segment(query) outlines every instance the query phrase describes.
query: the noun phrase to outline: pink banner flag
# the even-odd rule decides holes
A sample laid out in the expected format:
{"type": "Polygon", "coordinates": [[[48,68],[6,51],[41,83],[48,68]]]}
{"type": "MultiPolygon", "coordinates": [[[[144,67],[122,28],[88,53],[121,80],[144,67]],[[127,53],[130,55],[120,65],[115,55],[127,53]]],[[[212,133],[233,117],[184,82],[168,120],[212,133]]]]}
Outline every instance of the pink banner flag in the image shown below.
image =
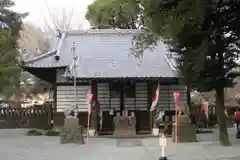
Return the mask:
{"type": "Polygon", "coordinates": [[[87,96],[89,104],[92,100],[93,96],[93,94],[92,93],[88,93],[87,96]]]}
{"type": "Polygon", "coordinates": [[[176,113],[175,112],[176,120],[175,134],[176,132],[175,136],[175,140],[177,144],[179,141],[178,132],[179,128],[178,130],[179,123],[177,109],[177,104],[179,103],[180,93],[181,92],[174,92],[173,94],[174,98],[174,102],[176,107],[175,109],[176,113]]]}
{"type": "Polygon", "coordinates": [[[174,101],[176,104],[179,100],[180,96],[180,92],[174,92],[173,95],[174,97],[174,101]]]}

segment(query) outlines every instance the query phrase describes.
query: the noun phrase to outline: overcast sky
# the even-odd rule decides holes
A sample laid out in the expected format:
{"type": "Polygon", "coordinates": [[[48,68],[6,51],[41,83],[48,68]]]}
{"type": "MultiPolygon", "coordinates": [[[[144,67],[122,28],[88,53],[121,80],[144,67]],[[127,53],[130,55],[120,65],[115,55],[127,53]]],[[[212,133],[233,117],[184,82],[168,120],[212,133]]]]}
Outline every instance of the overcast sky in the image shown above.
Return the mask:
{"type": "MultiPolygon", "coordinates": [[[[66,12],[72,13],[71,12],[73,9],[73,15],[72,26],[75,30],[78,26],[82,26],[85,30],[89,27],[89,23],[86,21],[85,16],[87,6],[93,2],[93,0],[47,0],[48,5],[52,14],[60,13],[63,8],[66,12]]],[[[15,0],[16,5],[13,9],[16,11],[21,12],[29,12],[29,16],[25,19],[25,21],[30,22],[40,27],[44,27],[45,23],[44,19],[45,19],[49,22],[52,23],[45,1],[46,0],[15,0]]]]}

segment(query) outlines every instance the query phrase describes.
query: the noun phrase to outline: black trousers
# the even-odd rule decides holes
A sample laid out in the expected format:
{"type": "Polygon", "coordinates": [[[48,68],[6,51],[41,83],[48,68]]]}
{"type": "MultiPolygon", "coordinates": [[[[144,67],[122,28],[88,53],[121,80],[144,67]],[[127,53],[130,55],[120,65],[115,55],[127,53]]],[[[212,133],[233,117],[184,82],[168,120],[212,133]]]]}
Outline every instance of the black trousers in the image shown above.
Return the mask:
{"type": "Polygon", "coordinates": [[[236,121],[236,127],[237,131],[239,131],[240,121],[240,120],[236,120],[235,123],[236,121]]]}

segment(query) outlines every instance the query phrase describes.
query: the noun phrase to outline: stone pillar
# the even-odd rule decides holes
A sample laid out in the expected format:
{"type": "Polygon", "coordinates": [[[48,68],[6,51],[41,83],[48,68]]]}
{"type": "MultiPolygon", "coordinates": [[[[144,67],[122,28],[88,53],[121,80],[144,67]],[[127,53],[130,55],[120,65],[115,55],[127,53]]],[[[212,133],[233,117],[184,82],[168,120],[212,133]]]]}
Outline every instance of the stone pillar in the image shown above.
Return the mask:
{"type": "Polygon", "coordinates": [[[78,118],[74,116],[67,116],[65,119],[64,125],[61,130],[60,133],[60,144],[73,143],[80,144],[84,144],[83,131],[83,126],[80,126],[78,122],[78,118]]]}
{"type": "Polygon", "coordinates": [[[172,139],[174,143],[176,140],[176,134],[177,134],[178,138],[178,141],[179,143],[184,142],[195,142],[197,141],[196,136],[196,126],[195,124],[191,124],[191,120],[190,120],[189,116],[185,115],[181,116],[179,116],[178,120],[178,124],[174,123],[172,127],[173,127],[172,130],[172,139]],[[176,126],[177,128],[177,133],[176,132],[175,134],[176,130],[176,126]]]}

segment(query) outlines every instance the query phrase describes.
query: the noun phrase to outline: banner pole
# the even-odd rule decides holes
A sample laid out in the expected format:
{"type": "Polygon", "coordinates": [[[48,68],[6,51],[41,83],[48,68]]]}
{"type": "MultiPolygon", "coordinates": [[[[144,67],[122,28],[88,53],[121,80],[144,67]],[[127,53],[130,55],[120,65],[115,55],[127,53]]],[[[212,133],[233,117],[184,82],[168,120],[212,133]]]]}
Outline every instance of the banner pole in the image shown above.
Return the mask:
{"type": "Polygon", "coordinates": [[[176,111],[175,116],[176,121],[174,122],[176,122],[175,131],[175,142],[178,143],[178,119],[177,106],[175,102],[175,113],[176,111]]]}
{"type": "Polygon", "coordinates": [[[89,130],[90,126],[89,128],[90,122],[90,112],[88,110],[88,116],[87,129],[86,142],[86,151],[88,151],[88,144],[89,134],[89,130]]]}
{"type": "Polygon", "coordinates": [[[178,129],[179,125],[179,117],[178,108],[180,111],[179,105],[177,108],[177,106],[179,103],[179,99],[180,93],[179,92],[175,92],[173,93],[174,97],[175,111],[175,142],[178,143],[179,143],[179,135],[178,137],[179,127],[178,129]]]}

